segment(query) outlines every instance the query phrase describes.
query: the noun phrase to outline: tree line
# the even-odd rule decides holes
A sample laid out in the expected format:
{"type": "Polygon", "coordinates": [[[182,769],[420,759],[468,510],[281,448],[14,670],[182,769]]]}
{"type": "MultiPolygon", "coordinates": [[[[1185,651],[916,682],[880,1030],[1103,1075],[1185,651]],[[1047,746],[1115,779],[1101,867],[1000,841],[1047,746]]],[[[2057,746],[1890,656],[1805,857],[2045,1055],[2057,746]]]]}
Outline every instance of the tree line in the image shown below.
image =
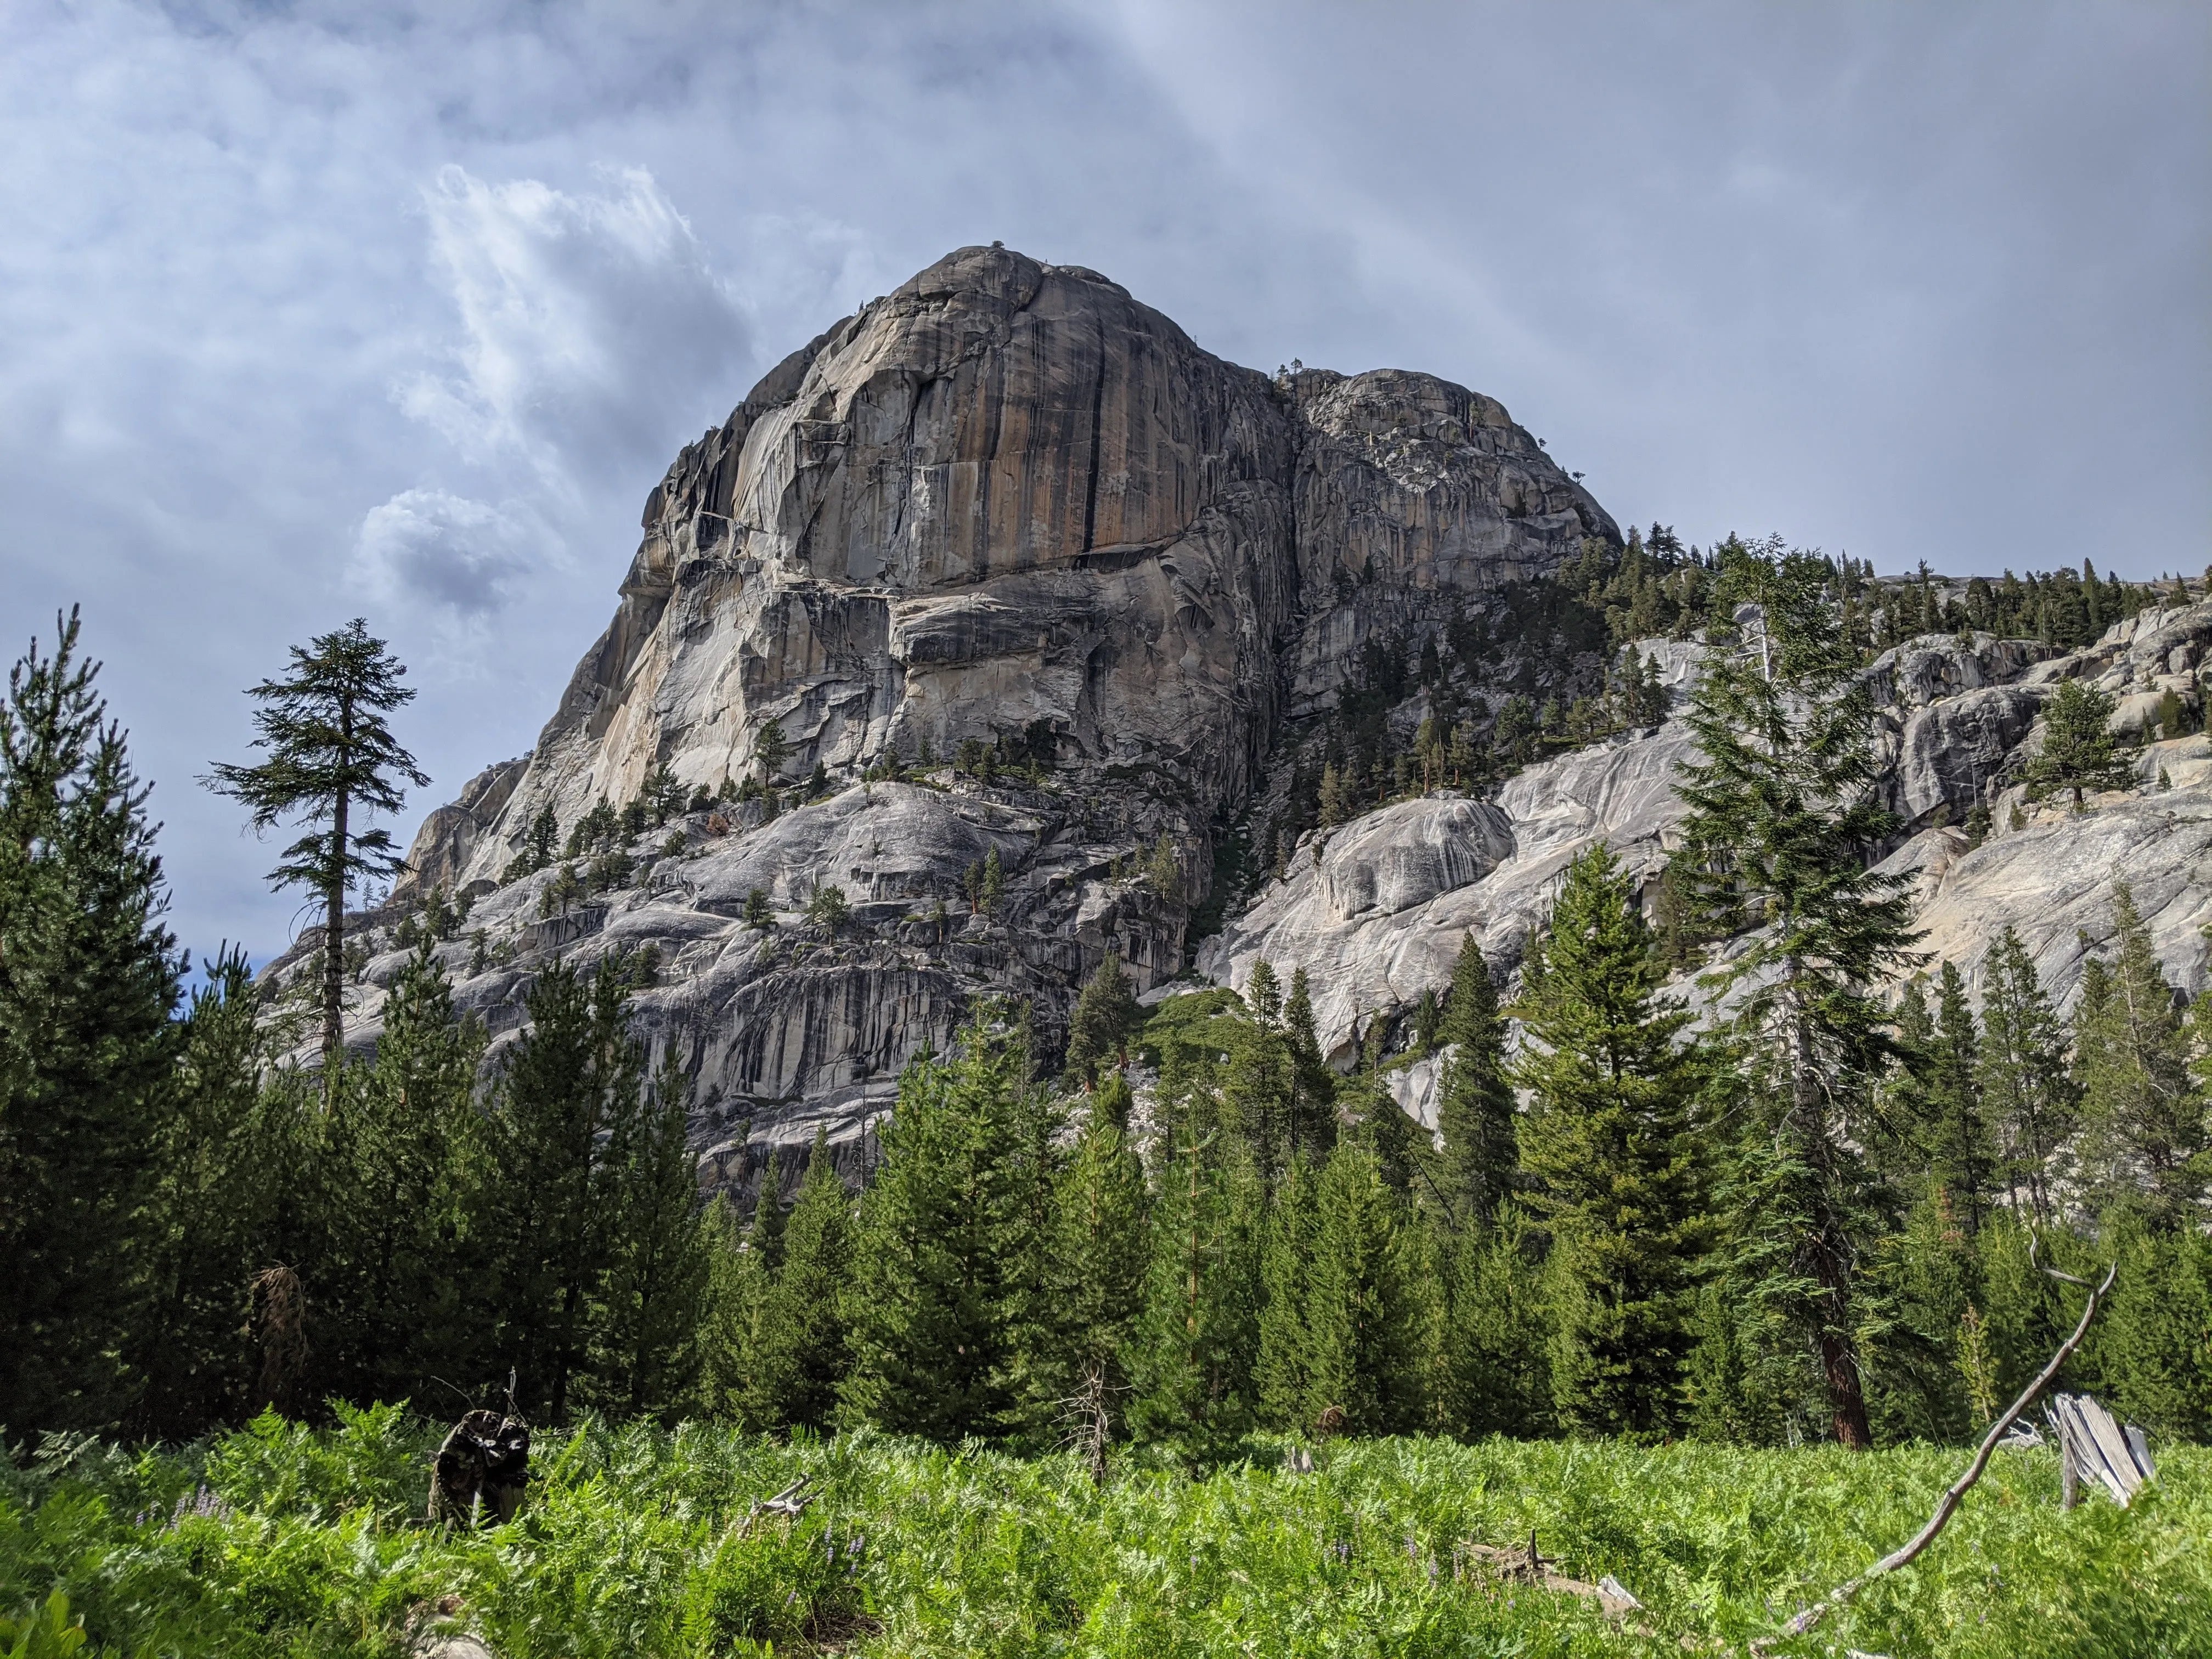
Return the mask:
{"type": "Polygon", "coordinates": [[[1171,1000],[1145,1018],[1110,958],[1078,1000],[1064,1056],[1038,1052],[1030,1021],[984,1004],[950,1048],[908,1066],[867,1185],[854,1194],[818,1141],[803,1170],[770,1165],[750,1215],[699,1199],[680,1054],[653,1068],[629,1024],[631,963],[548,967],[529,989],[529,1025],[486,1064],[487,1034],[459,1012],[427,939],[389,988],[376,1051],[294,1070],[235,952],[186,1000],[143,786],[78,655],[75,620],[11,676],[0,757],[0,1235],[18,1269],[0,1287],[0,1420],[12,1431],[104,1425],[177,1438],[262,1409],[405,1397],[435,1413],[513,1372],[528,1413],[714,1414],[763,1428],[867,1424],[941,1439],[1132,1437],[1205,1462],[1261,1433],[1594,1434],[1843,1444],[1968,1433],[2039,1364],[2072,1314],[2029,1260],[2119,1260],[2119,1288],[2070,1376],[2164,1435],[2212,1436],[2212,1245],[2207,1245],[2212,1002],[2177,998],[2124,884],[2113,891],[2113,938],[2062,1020],[2016,937],[1992,949],[1976,1007],[1956,967],[1921,959],[1901,884],[1873,862],[1899,828],[1880,805],[1873,709],[1829,561],[1738,544],[1710,574],[1742,623],[1716,630],[1687,712],[1701,757],[1680,781],[1690,813],[1668,886],[1703,939],[1735,941],[1705,963],[1646,917],[1645,893],[1601,847],[1570,866],[1509,1002],[1472,938],[1395,1054],[1377,1019],[1348,1074],[1325,1062],[1304,970],[1171,1000]],[[1392,1085],[1409,1061],[1437,1063],[1437,1133],[1399,1109],[1392,1085]],[[1706,979],[1694,1013],[1672,975],[1686,960],[1706,979]],[[1156,1067],[1140,1113],[1129,1066],[1156,1067]]]}

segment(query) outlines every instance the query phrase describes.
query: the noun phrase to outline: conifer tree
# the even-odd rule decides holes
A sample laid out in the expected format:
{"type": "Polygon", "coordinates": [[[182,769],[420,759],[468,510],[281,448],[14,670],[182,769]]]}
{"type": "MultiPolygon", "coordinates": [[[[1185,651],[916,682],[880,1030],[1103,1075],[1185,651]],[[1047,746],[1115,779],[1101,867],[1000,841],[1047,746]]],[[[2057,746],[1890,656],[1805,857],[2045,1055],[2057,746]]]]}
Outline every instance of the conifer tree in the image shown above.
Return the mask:
{"type": "Polygon", "coordinates": [[[1263,1179],[1272,1180],[1281,1165],[1286,1136],[1285,1121],[1294,1087],[1292,1055],[1283,1026],[1280,987],[1270,963],[1263,957],[1255,963],[1243,995],[1248,1013],[1231,1050],[1223,1097],[1224,1121],[1247,1142],[1263,1179]]]}
{"type": "Polygon", "coordinates": [[[2083,808],[2085,790],[2122,787],[2127,781],[2128,767],[2117,757],[2109,724],[2114,708],[2111,696],[2078,679],[2065,679],[2043,713],[2044,736],[2041,746],[2026,771],[2032,789],[2039,796],[2057,788],[2070,790],[2075,811],[2083,808]]]}
{"type": "Polygon", "coordinates": [[[1012,1413],[1017,1332],[1008,1273],[1009,1244],[1023,1213],[1020,1176],[1011,1147],[1025,1059],[981,1017],[963,1030],[956,1059],[917,1056],[902,1075],[892,1120],[881,1131],[882,1163],[862,1199],[855,1273],[848,1303],[854,1364],[840,1386],[841,1413],[846,1419],[946,1442],[1000,1431],[1012,1413]]]}
{"type": "Polygon", "coordinates": [[[1092,1115],[1112,1125],[1127,1138],[1134,1104],[1133,1093],[1125,1075],[1117,1071],[1109,1075],[1093,1094],[1090,1109],[1092,1115]]]}
{"type": "Polygon", "coordinates": [[[99,666],[77,659],[78,617],[61,619],[51,655],[33,646],[12,669],[0,717],[0,1421],[15,1433],[109,1425],[127,1409],[137,1384],[124,1360],[146,1289],[149,1199],[179,1032],[173,1021],[182,963],[161,920],[167,900],[143,787],[131,770],[124,733],[93,687],[99,666]]]}
{"type": "Polygon", "coordinates": [[[644,1066],[642,1049],[628,1031],[628,990],[618,973],[602,972],[587,983],[571,968],[557,962],[540,973],[525,998],[530,1028],[507,1054],[488,1120],[485,1188],[478,1207],[495,1265],[497,1352],[518,1370],[524,1410],[534,1419],[566,1421],[572,1383],[591,1355],[596,1305],[613,1244],[615,1170],[608,1155],[608,1132],[635,1114],[644,1066]]]}
{"type": "Polygon", "coordinates": [[[263,681],[247,690],[257,702],[254,747],[267,751],[267,759],[252,766],[218,763],[202,781],[248,806],[257,833],[291,818],[312,826],[285,851],[269,878],[274,885],[307,887],[320,899],[324,911],[322,1021],[326,1100],[333,1099],[343,1043],[344,913],[347,893],[366,879],[399,874],[406,866],[387,829],[363,827],[374,813],[397,814],[405,804],[402,781],[425,787],[430,780],[392,736],[384,716],[412,700],[415,692],[399,684],[406,671],[359,619],[291,651],[292,670],[285,678],[263,681]]]}
{"type": "Polygon", "coordinates": [[[1442,1389],[1437,1415],[1449,1431],[1469,1439],[1495,1434],[1531,1438],[1551,1432],[1554,1423],[1549,1359],[1552,1318],[1540,1243],[1517,1200],[1508,1200],[1492,1213],[1487,1229],[1462,1228],[1453,1241],[1446,1270],[1442,1389]]]}
{"type": "Polygon", "coordinates": [[[1416,1287],[1408,1280],[1400,1234],[1404,1200],[1384,1184],[1380,1162],[1366,1136],[1342,1141],[1322,1172],[1316,1195],[1317,1224],[1307,1303],[1309,1427],[1328,1414],[1349,1434],[1410,1432],[1421,1419],[1419,1317],[1416,1287]]]}
{"type": "Polygon", "coordinates": [[[1143,1168],[1115,1118],[1097,1109],[1100,1091],[1084,1127],[1075,1154],[1060,1180],[1053,1281],[1064,1336],[1055,1370],[1060,1380],[1059,1400],[1065,1401],[1095,1378],[1116,1398],[1126,1388],[1126,1350],[1142,1309],[1148,1251],[1147,1206],[1143,1168]]]}
{"type": "Polygon", "coordinates": [[[309,1332],[326,1389],[350,1398],[397,1400],[419,1393],[427,1377],[468,1369],[478,1358],[463,1346],[473,1325],[460,1253],[471,1200],[465,1176],[473,1164],[477,1126],[472,1091],[483,1044],[481,1029],[459,1018],[432,942],[425,937],[388,989],[382,1031],[373,1061],[342,1060],[320,1162],[326,1206],[320,1234],[323,1248],[302,1272],[313,1317],[309,1332]]]}
{"type": "Polygon", "coordinates": [[[1127,1037],[1142,1016],[1118,953],[1110,949],[1080,994],[1071,1018],[1067,1054],[1067,1071],[1087,1085],[1095,1085],[1099,1066],[1121,1062],[1127,1037]]]}
{"type": "Polygon", "coordinates": [[[1524,963],[1522,993],[1514,1009],[1528,1040],[1514,1073],[1535,1103],[1520,1138],[1524,1164],[1539,1182],[1530,1201],[1555,1230],[1559,1292],[1552,1363],[1555,1403],[1562,1421],[1584,1432],[1662,1438],[1678,1421],[1682,1365],[1691,1346],[1692,1285],[1708,1227],[1696,1139],[1699,1059],[1676,1042],[1691,1015],[1655,1000],[1664,972],[1626,874],[1601,844],[1571,864],[1547,926],[1524,963]]]}
{"type": "Polygon", "coordinates": [[[633,1092],[616,1097],[620,1110],[610,1127],[606,1151],[611,1220],[607,1269],[595,1311],[589,1401],[618,1417],[672,1417],[692,1398],[702,1361],[699,1331],[711,1264],[698,1225],[698,1159],[688,1144],[690,1083],[672,1047],[647,1095],[633,1092]]]}
{"type": "Polygon", "coordinates": [[[2014,930],[2008,926],[1984,962],[1978,1083],[1988,1123],[2000,1139],[2002,1178],[2017,1211],[2023,1197],[2038,1225],[2047,1228],[2053,1214],[2050,1185],[2058,1150],[2069,1136],[2073,1112],[2063,1028],[2042,988],[2035,966],[2014,930]]]}
{"type": "Polygon", "coordinates": [[[1130,1349],[1131,1425],[1139,1437],[1171,1445],[1192,1463],[1202,1463],[1226,1449],[1254,1421],[1253,1381],[1258,1338],[1261,1182],[1242,1145],[1208,1135],[1174,1146],[1162,1169],[1155,1201],[1144,1307],[1130,1349]]]}
{"type": "Polygon", "coordinates": [[[150,1206],[150,1296],[136,1327],[135,1365],[147,1386],[128,1423],[132,1433],[173,1442],[190,1441],[216,1425],[241,1424],[251,1413],[254,1358],[248,1339],[252,1279],[270,1261],[264,1254],[272,1242],[277,1188],[268,1171],[307,1164],[306,1151],[284,1134],[290,1121],[275,1099],[264,1109],[260,1074],[270,1056],[250,969],[241,949],[226,948],[218,955],[189,1004],[171,1111],[164,1117],[155,1162],[160,1173],[150,1206]]]}
{"type": "Polygon", "coordinates": [[[1015,1401],[1004,1427],[1037,1437],[1046,1433],[1070,1392],[1067,1358],[1079,1343],[1073,1307],[1065,1296],[1057,1249],[1061,1231],[1058,1210],[1061,1180],[1067,1159],[1064,1147],[1066,1112],[1054,1091],[1035,1086],[1030,1008],[1022,1004],[1006,1040],[1016,1085],[1011,1100],[1006,1146],[1008,1201],[1006,1227],[998,1244],[1004,1291],[1005,1381],[1015,1401]]]}
{"type": "Polygon", "coordinates": [[[787,1222],[783,1204],[784,1184],[779,1152],[771,1148],[757,1191],[752,1217],[745,1235],[746,1248],[754,1255],[763,1269],[771,1275],[781,1266],[783,1237],[787,1222]]]}
{"type": "Polygon", "coordinates": [[[2093,957],[2087,965],[2075,1022],[2075,1072],[2081,1096],[2089,1183],[2106,1202],[2140,1202],[2155,1225],[2175,1228],[2196,1218],[2202,1196],[2212,1183],[2212,1141],[2208,1141],[2205,1099],[2191,1085],[2185,1036],[2149,933],[2125,882],[2113,884],[2114,951],[2109,962],[2093,957]]]}
{"type": "Polygon", "coordinates": [[[1732,928],[1759,928],[1718,977],[1743,993],[1730,1026],[1745,1066],[1752,1111],[1738,1149],[1737,1272],[1817,1349],[1835,1437],[1851,1449],[1871,1444],[1856,1352],[1851,1280],[1862,1237],[1875,1222],[1858,1136],[1892,1048],[1872,987],[1913,957],[1905,876],[1875,872],[1869,854],[1897,828],[1882,799],[1871,692],[1856,675],[1856,653],[1841,635],[1826,561],[1770,543],[1754,550],[1732,539],[1720,550],[1719,601],[1754,603],[1747,635],[1709,647],[1686,718],[1702,751],[1677,788],[1690,809],[1679,860],[1709,910],[1732,928]]]}
{"type": "Polygon", "coordinates": [[[1292,1158],[1303,1153],[1310,1159],[1324,1158],[1335,1142],[1335,1080],[1320,1048],[1308,975],[1302,966],[1293,970],[1290,993],[1284,1012],[1284,1033],[1291,1057],[1291,1093],[1285,1115],[1286,1152],[1292,1158]]]}
{"type": "Polygon", "coordinates": [[[755,1369],[754,1338],[757,1315],[765,1288],[757,1258],[744,1248],[741,1220],[726,1192],[715,1196],[699,1219],[700,1247],[707,1264],[699,1334],[701,1368],[697,1397],[708,1416],[738,1420],[750,1426],[768,1426],[756,1419],[752,1382],[755,1369]]]}
{"type": "Polygon", "coordinates": [[[1968,1239],[1978,1234],[1990,1206],[1996,1169],[1995,1146],[1985,1120],[1980,1085],[1980,1040],[1962,977],[1954,963],[1946,961],[1940,971],[1929,1091],[1929,1118],[1923,1127],[1922,1140],[1929,1181],[1949,1194],[1951,1210],[1968,1239]]]}
{"type": "Polygon", "coordinates": [[[1443,1139],[1441,1184],[1455,1225],[1487,1227],[1510,1193],[1517,1161],[1515,1101],[1504,1073],[1504,1030],[1487,963],[1471,931],[1462,940],[1438,1037],[1450,1050],[1440,1085],[1439,1127],[1443,1139]]]}
{"type": "Polygon", "coordinates": [[[853,1203],[835,1168],[824,1134],[818,1131],[803,1184],[783,1237],[782,1261],[759,1306],[753,1328],[754,1362],[749,1421],[824,1428],[831,1422],[849,1358],[845,1301],[853,1271],[853,1203]]]}
{"type": "Polygon", "coordinates": [[[1316,1173],[1302,1153],[1292,1159],[1267,1207],[1261,1263],[1263,1296],[1258,1326],[1255,1391],[1260,1421],[1278,1431],[1303,1432],[1312,1427],[1307,1407],[1312,1385],[1306,1306],[1319,1225],[1316,1173]]]}

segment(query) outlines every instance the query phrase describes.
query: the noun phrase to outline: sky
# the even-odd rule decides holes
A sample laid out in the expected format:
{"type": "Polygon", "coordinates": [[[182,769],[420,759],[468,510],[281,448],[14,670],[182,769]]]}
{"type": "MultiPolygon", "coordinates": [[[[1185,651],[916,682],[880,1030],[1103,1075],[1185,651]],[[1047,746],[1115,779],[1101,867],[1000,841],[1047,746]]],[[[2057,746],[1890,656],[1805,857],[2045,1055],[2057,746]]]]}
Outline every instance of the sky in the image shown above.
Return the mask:
{"type": "Polygon", "coordinates": [[[0,0],[0,638],[11,658],[73,604],[162,823],[176,932],[202,956],[226,939],[270,955],[304,917],[262,879],[276,855],[193,780],[214,761],[250,758],[246,684],[283,670],[287,647],[362,616],[408,665],[418,696],[396,724],[433,779],[394,827],[401,835],[484,764],[526,751],[613,608],[647,492],[672,459],[790,349],[957,246],[1000,240],[1042,260],[1097,268],[1233,362],[1426,369],[1497,397],[1624,522],[1666,522],[1697,543],[1737,531],[1948,574],[2079,563],[2135,576],[2205,568],[2212,546],[2212,7],[2185,3],[1677,3],[1248,4],[1174,0],[929,3],[170,3],[0,0]]]}

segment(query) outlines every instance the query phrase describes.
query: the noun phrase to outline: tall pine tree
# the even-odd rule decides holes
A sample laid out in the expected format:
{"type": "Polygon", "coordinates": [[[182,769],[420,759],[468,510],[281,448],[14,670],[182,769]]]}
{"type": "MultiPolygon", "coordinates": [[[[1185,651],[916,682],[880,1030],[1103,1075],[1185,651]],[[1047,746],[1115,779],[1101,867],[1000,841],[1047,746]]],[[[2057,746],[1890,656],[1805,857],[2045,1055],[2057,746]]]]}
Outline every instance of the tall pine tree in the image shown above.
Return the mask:
{"type": "Polygon", "coordinates": [[[611,1221],[607,1269],[596,1311],[588,1401],[621,1418],[672,1418],[691,1400],[702,1363],[700,1327],[711,1263],[698,1224],[698,1159],[688,1143],[689,1080],[672,1048],[655,1076],[651,1093],[619,1096],[623,1110],[609,1127],[607,1148],[611,1221]]]}
{"type": "Polygon", "coordinates": [[[891,1121],[881,1130],[882,1163],[864,1196],[849,1309],[854,1364],[839,1388],[843,1418],[942,1441],[1001,1432],[1014,1418],[1023,1288],[1013,1256],[1026,1211],[1016,1139],[1027,1055],[982,1016],[963,1030],[956,1058],[917,1057],[902,1075],[891,1121]]]}
{"type": "Polygon", "coordinates": [[[2039,1226],[2048,1227],[2053,1215],[2052,1176],[2057,1173],[2057,1154],[2070,1135],[2075,1103],[2066,1066],[2064,1030],[2042,987],[2033,960],[2014,930],[2007,927],[1984,962],[1978,1081],[1989,1127],[1997,1138],[2002,1178],[2016,1212],[2025,1206],[2039,1226]]]}
{"type": "Polygon", "coordinates": [[[2086,1174],[2092,1191],[2106,1204],[2139,1205],[2155,1226],[2172,1229],[2198,1219],[2201,1198],[2212,1184],[2212,1140],[2208,1140],[2206,1103],[2189,1076],[2187,1039],[2151,939],[2126,882],[2113,884],[2114,949],[2109,961],[2093,957],[2087,966],[2075,1017],[2075,1070],[2083,1104],[2086,1174]]]}
{"type": "Polygon", "coordinates": [[[388,988],[374,1060],[342,1061],[317,1171],[325,1206],[313,1255],[301,1266],[318,1377],[326,1390],[349,1398],[398,1400],[420,1394],[429,1377],[493,1368],[488,1356],[470,1351],[474,1327],[462,1249],[473,1198],[466,1179],[479,1158],[474,1085],[484,1042],[480,1028],[458,1015],[433,943],[425,938],[388,988]]]}
{"type": "Polygon", "coordinates": [[[1317,1183],[1316,1231],[1307,1308],[1307,1427],[1328,1422],[1334,1431],[1359,1434],[1407,1432],[1419,1426],[1422,1416],[1420,1288],[1411,1280],[1401,1236],[1406,1200],[1384,1182],[1380,1163],[1368,1136],[1347,1137],[1332,1155],[1317,1183]]]}
{"type": "Polygon", "coordinates": [[[540,973],[525,999],[531,1028],[509,1052],[494,1094],[479,1212],[491,1256],[492,1305],[499,1313],[495,1353],[519,1372],[520,1396],[530,1415],[566,1420],[573,1383],[590,1359],[601,1289],[613,1245],[618,1168],[609,1156],[613,1127],[635,1114],[644,1067],[642,1049],[628,1031],[628,990],[619,973],[603,970],[588,981],[557,962],[540,973]]]}
{"type": "Polygon", "coordinates": [[[127,1363],[158,1232],[148,1213],[179,1030],[173,1022],[182,963],[161,920],[167,901],[143,786],[130,765],[124,733],[94,688],[98,665],[78,659],[79,620],[72,611],[48,655],[33,645],[12,669],[0,719],[0,1420],[15,1432],[112,1425],[131,1405],[137,1383],[127,1363]]]}
{"type": "Polygon", "coordinates": [[[217,763],[202,781],[248,806],[258,833],[294,818],[311,827],[285,850],[270,880],[277,886],[303,886],[319,896],[324,908],[322,1018],[325,1097],[333,1100],[343,1040],[344,920],[346,895],[366,879],[400,873],[405,864],[387,829],[366,827],[372,815],[398,813],[405,804],[402,781],[422,787],[430,781],[392,734],[385,716],[412,700],[415,692],[399,684],[406,671],[360,620],[291,650],[292,671],[283,678],[260,682],[246,693],[257,702],[254,747],[266,750],[268,758],[254,765],[217,763]]]}
{"type": "Polygon", "coordinates": [[[1455,1224],[1486,1228],[1511,1191],[1517,1160],[1515,1099],[1505,1076],[1504,1034],[1494,983],[1472,931],[1462,939],[1438,1038],[1449,1048],[1440,1088],[1439,1127],[1443,1139],[1442,1182],[1455,1224]]]}
{"type": "Polygon", "coordinates": [[[1528,954],[1516,1013],[1528,1039],[1515,1073],[1534,1102],[1521,1136],[1523,1164],[1538,1182],[1530,1201],[1551,1223],[1556,1237],[1558,1303],[1551,1362],[1555,1401],[1562,1422],[1583,1432],[1663,1439],[1679,1423],[1682,1365],[1692,1344],[1693,1284],[1708,1231],[1695,1108],[1701,1063],[1677,1038],[1692,1016],[1655,999],[1665,971],[1626,875],[1601,845],[1571,865],[1545,932],[1528,954]]]}
{"type": "Polygon", "coordinates": [[[1825,560],[1771,543],[1753,549],[1732,539],[1720,549],[1720,600],[1753,606],[1744,633],[1709,647],[1686,717],[1701,750],[1677,787],[1690,809],[1680,856],[1710,915],[1750,938],[1717,976],[1740,995],[1730,1023],[1753,1109],[1737,1152],[1736,1264],[1755,1294],[1810,1340],[1819,1358],[1834,1437],[1852,1449],[1870,1446],[1851,1297],[1859,1247],[1876,1221],[1859,1145],[1892,1047],[1873,987],[1914,958],[1905,876],[1876,872],[1870,854],[1898,826],[1882,799],[1872,697],[1841,629],[1825,560]]]}
{"type": "Polygon", "coordinates": [[[1159,1171],[1143,1310],[1130,1346],[1131,1424],[1140,1437],[1169,1444],[1195,1465],[1225,1452],[1255,1420],[1254,1374],[1259,1338],[1261,1182],[1243,1146],[1211,1134],[1169,1148],[1159,1171]]]}
{"type": "Polygon", "coordinates": [[[837,1403],[837,1389],[848,1367],[848,1342],[845,1300],[853,1272],[853,1200],[835,1169],[825,1138],[817,1133],[800,1192],[782,1238],[782,1260],[759,1304],[754,1323],[750,1421],[822,1429],[830,1423],[837,1403]]]}

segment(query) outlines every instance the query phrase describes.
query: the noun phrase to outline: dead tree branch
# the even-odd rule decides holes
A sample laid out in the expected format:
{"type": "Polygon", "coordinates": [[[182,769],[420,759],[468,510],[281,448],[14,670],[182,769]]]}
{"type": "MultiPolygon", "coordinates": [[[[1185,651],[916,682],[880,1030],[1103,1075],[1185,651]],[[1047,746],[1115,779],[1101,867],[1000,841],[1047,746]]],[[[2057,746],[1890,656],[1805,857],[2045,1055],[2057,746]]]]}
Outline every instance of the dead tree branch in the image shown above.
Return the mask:
{"type": "MultiPolygon", "coordinates": [[[[2089,1290],[2086,1304],[2075,1330],[2009,1407],[1993,1422],[1967,1468],[1944,1493],[1929,1521],[1911,1540],[1826,1596],[1797,1613],[1783,1630],[1784,1636],[1801,1636],[1814,1628],[1823,1618],[1878,1578],[1909,1565],[1934,1541],[1984,1470],[1999,1439],[2056,1376],[2082,1341],[2103,1297],[2109,1291],[2118,1273],[2116,1262],[2099,1285],[2048,1267],[2040,1269],[2054,1279],[2089,1290]]],[[[1754,1644],[1753,1652],[1765,1652],[1765,1644],[1754,1644]]],[[[2031,1261],[2034,1262],[2036,1245],[2032,1234],[2031,1261]]]]}

